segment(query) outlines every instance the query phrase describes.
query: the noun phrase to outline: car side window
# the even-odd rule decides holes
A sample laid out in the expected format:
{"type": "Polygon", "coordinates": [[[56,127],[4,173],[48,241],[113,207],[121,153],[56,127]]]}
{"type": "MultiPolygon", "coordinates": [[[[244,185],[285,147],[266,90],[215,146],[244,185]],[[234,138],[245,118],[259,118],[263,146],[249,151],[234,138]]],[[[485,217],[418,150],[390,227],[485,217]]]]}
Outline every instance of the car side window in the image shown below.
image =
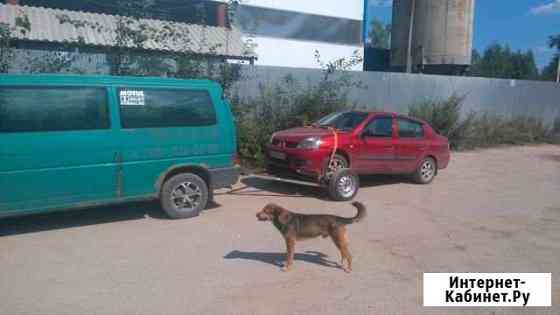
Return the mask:
{"type": "Polygon", "coordinates": [[[397,118],[398,129],[398,133],[400,138],[424,138],[424,130],[422,124],[408,119],[402,118],[397,118]]]}
{"type": "Polygon", "coordinates": [[[387,138],[392,137],[393,128],[392,123],[392,117],[379,117],[373,119],[364,129],[363,135],[366,137],[387,138]]]}

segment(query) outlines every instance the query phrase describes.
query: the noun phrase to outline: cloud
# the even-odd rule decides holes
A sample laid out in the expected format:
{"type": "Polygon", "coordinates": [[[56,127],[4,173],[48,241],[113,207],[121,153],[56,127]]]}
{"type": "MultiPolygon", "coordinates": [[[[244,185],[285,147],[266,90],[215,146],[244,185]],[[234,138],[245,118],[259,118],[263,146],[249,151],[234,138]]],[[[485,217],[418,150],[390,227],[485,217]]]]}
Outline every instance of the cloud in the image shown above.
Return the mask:
{"type": "Polygon", "coordinates": [[[369,0],[369,3],[368,3],[370,7],[391,7],[393,1],[391,0],[369,0]]]}
{"type": "Polygon", "coordinates": [[[542,5],[531,8],[530,11],[533,15],[538,15],[551,14],[560,13],[560,0],[554,0],[553,2],[546,4],[542,4],[542,5]]]}

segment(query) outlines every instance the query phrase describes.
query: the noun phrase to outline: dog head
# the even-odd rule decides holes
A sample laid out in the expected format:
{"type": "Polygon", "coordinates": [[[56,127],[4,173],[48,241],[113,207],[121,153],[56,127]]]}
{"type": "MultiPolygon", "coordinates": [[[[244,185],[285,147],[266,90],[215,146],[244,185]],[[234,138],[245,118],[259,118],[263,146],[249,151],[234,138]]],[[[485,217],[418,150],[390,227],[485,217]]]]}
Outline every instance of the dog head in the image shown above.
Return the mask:
{"type": "Polygon", "coordinates": [[[255,215],[259,221],[273,221],[276,217],[282,224],[286,224],[290,218],[290,212],[287,210],[273,203],[269,203],[260,211],[255,215]]]}

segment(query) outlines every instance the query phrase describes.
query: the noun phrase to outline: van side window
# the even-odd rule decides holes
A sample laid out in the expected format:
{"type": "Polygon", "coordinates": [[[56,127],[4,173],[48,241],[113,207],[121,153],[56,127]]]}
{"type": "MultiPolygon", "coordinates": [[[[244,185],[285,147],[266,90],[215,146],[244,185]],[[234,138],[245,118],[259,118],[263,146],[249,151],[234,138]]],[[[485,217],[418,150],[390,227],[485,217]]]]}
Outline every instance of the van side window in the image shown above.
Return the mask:
{"type": "Polygon", "coordinates": [[[118,94],[121,116],[121,121],[123,128],[151,128],[193,126],[208,126],[216,124],[216,113],[210,97],[207,91],[195,90],[173,89],[131,88],[119,88],[118,94]]]}
{"type": "Polygon", "coordinates": [[[110,125],[106,89],[102,88],[74,87],[0,87],[0,133],[29,132],[62,131],[99,129],[108,129],[110,125]]]}

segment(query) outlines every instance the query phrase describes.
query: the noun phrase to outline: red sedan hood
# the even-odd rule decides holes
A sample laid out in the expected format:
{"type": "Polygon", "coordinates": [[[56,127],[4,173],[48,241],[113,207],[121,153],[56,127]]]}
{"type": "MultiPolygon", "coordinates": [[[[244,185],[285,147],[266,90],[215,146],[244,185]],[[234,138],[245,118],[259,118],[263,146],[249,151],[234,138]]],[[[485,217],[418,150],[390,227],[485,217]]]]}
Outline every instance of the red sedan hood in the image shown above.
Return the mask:
{"type": "Polygon", "coordinates": [[[306,127],[299,127],[276,132],[274,135],[275,138],[287,140],[297,141],[302,140],[309,137],[319,137],[332,135],[332,131],[328,129],[324,128],[306,127]]]}

